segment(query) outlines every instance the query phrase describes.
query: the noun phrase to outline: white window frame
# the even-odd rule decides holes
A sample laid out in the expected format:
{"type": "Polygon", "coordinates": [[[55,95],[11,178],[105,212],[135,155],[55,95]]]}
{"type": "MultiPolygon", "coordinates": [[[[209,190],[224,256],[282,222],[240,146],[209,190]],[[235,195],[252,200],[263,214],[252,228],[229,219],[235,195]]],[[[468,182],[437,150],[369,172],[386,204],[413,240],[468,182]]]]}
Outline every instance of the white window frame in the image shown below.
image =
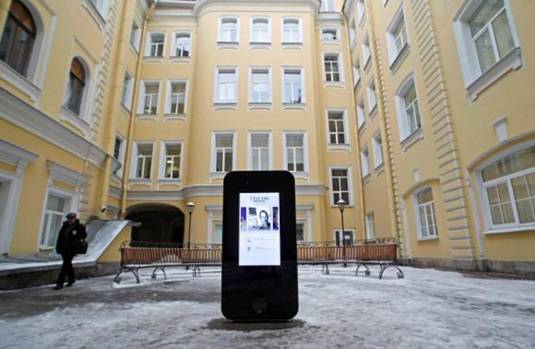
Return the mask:
{"type": "Polygon", "coordinates": [[[374,79],[372,79],[367,87],[368,110],[368,114],[372,114],[375,110],[377,107],[377,89],[376,84],[374,79]]]}
{"type": "Polygon", "coordinates": [[[380,132],[377,132],[372,138],[372,144],[374,160],[374,168],[377,169],[383,165],[384,163],[384,157],[382,137],[380,132]],[[376,140],[379,139],[382,141],[380,143],[376,140]]]}
{"type": "Polygon", "coordinates": [[[409,40],[407,28],[407,23],[405,19],[403,8],[403,4],[401,4],[399,8],[396,12],[386,32],[386,41],[389,60],[389,65],[392,67],[397,61],[400,56],[406,49],[409,45],[409,40]],[[402,47],[398,49],[396,41],[399,37],[403,43],[402,47]],[[400,28],[400,33],[396,37],[394,33],[400,28]]]}
{"type": "Polygon", "coordinates": [[[141,41],[141,28],[137,20],[134,20],[132,23],[130,37],[129,36],[129,40],[131,47],[135,50],[136,54],[139,50],[141,41]],[[135,32],[134,28],[136,28],[135,32]]]}
{"type": "Polygon", "coordinates": [[[212,131],[211,158],[211,164],[210,169],[212,178],[220,178],[224,177],[227,172],[223,171],[218,172],[216,171],[217,165],[216,140],[216,136],[220,134],[225,135],[232,134],[232,166],[231,171],[236,169],[237,153],[237,141],[236,137],[237,131],[212,131]]]}
{"type": "Polygon", "coordinates": [[[361,170],[362,178],[364,179],[370,175],[371,174],[370,169],[369,154],[369,150],[367,146],[366,146],[361,149],[360,153],[361,163],[361,170]]]}
{"type": "Polygon", "coordinates": [[[321,0],[320,7],[320,12],[336,12],[336,7],[335,0],[321,0]]]}
{"type": "Polygon", "coordinates": [[[357,0],[356,3],[356,7],[357,19],[359,23],[359,25],[362,25],[366,16],[366,12],[364,0],[357,0]]]}
{"type": "MultiPolygon", "coordinates": [[[[339,52],[325,52],[322,54],[323,60],[322,64],[323,74],[323,80],[326,85],[327,86],[329,86],[336,85],[334,86],[343,85],[345,81],[344,72],[344,64],[342,56],[343,55],[339,52]],[[338,67],[339,71],[339,81],[327,81],[327,72],[325,69],[325,62],[326,56],[330,56],[331,55],[335,55],[337,58],[338,67]]],[[[330,74],[335,74],[331,72],[330,74]]]]}
{"type": "Polygon", "coordinates": [[[418,90],[415,79],[413,74],[411,73],[408,77],[404,79],[400,86],[395,94],[395,100],[400,140],[400,142],[404,142],[407,139],[414,137],[413,135],[416,135],[422,132],[423,126],[423,120],[420,102],[420,99],[418,95],[418,90]],[[407,107],[405,104],[404,98],[408,91],[414,84],[416,95],[416,99],[418,106],[420,126],[421,127],[411,132],[409,128],[409,120],[406,111],[407,107]]]}
{"type": "Polygon", "coordinates": [[[374,213],[372,212],[367,214],[366,215],[366,238],[367,240],[371,240],[376,238],[375,220],[374,213]]]}
{"type": "Polygon", "coordinates": [[[346,203],[346,207],[353,207],[354,199],[353,195],[354,195],[352,168],[351,166],[329,166],[328,169],[329,187],[330,201],[331,207],[337,207],[337,203],[334,200],[334,192],[332,186],[333,181],[332,170],[347,170],[348,186],[348,194],[349,202],[346,203]]]}
{"type": "Polygon", "coordinates": [[[129,111],[131,110],[132,104],[133,95],[134,81],[132,74],[127,70],[125,70],[125,72],[123,82],[123,86],[121,98],[121,103],[124,108],[129,111]],[[127,82],[126,84],[124,83],[127,82]]]}
{"type": "Polygon", "coordinates": [[[126,138],[121,135],[117,134],[116,133],[116,138],[118,138],[121,140],[121,144],[119,148],[119,159],[115,159],[121,164],[121,167],[116,171],[115,175],[119,177],[120,178],[122,178],[124,174],[124,167],[126,163],[126,158],[125,160],[126,152],[126,138]]]}
{"type": "Polygon", "coordinates": [[[249,81],[248,88],[249,100],[249,104],[272,104],[272,72],[271,67],[257,66],[251,66],[253,67],[249,67],[249,81]],[[267,70],[268,80],[268,100],[266,101],[253,101],[253,71],[255,71],[256,70],[267,70]]]}
{"type": "Polygon", "coordinates": [[[192,41],[192,33],[189,31],[178,31],[173,34],[173,35],[171,58],[178,59],[190,59],[192,56],[192,46],[193,48],[192,41]],[[187,56],[180,56],[176,55],[177,45],[177,39],[178,35],[188,35],[189,39],[189,55],[187,56]]]}
{"type": "Polygon", "coordinates": [[[283,66],[281,69],[281,103],[286,106],[293,105],[305,105],[306,103],[305,80],[303,67],[299,66],[283,66]],[[293,103],[284,101],[285,95],[285,70],[296,70],[294,71],[300,70],[301,96],[301,103],[293,103]]]}
{"type": "Polygon", "coordinates": [[[132,149],[132,158],[130,172],[130,180],[139,181],[143,181],[150,182],[153,177],[153,170],[155,166],[156,155],[156,149],[155,142],[151,141],[134,141],[132,149]],[[136,177],[137,169],[138,145],[145,145],[147,144],[153,145],[152,146],[151,163],[150,174],[149,178],[140,177],[136,177]]]}
{"type": "Polygon", "coordinates": [[[320,38],[322,42],[327,43],[336,43],[340,42],[340,32],[339,28],[330,26],[329,27],[325,27],[321,28],[320,33],[320,38]],[[328,39],[324,38],[324,32],[327,31],[334,31],[335,33],[335,39],[328,39]]]}
{"type": "Polygon", "coordinates": [[[188,92],[188,80],[178,79],[176,80],[168,80],[167,84],[166,103],[166,107],[165,111],[166,117],[172,116],[179,117],[183,117],[187,114],[187,110],[188,104],[187,106],[188,92]],[[184,109],[183,113],[172,113],[172,84],[184,84],[184,109]]]}
{"type": "Polygon", "coordinates": [[[364,101],[362,98],[360,98],[356,105],[357,122],[358,130],[362,129],[366,121],[366,117],[364,101]]]}
{"type": "Polygon", "coordinates": [[[487,72],[482,72],[479,63],[477,56],[477,51],[473,40],[468,22],[472,17],[484,0],[465,0],[453,20],[453,28],[459,56],[459,60],[463,74],[465,86],[471,101],[475,100],[481,92],[491,85],[503,75],[509,71],[519,69],[523,64],[520,42],[510,5],[510,0],[504,0],[504,5],[511,33],[514,43],[514,49],[499,60],[487,72]]]}
{"type": "Polygon", "coordinates": [[[302,22],[301,18],[297,17],[283,17],[281,20],[281,42],[283,46],[296,45],[302,45],[303,41],[303,37],[302,22]],[[284,35],[284,25],[286,20],[297,20],[298,24],[298,41],[287,41],[284,35]]]}
{"type": "MultiPolygon", "coordinates": [[[[180,182],[182,178],[183,174],[183,166],[184,142],[179,140],[180,141],[162,141],[160,144],[160,162],[159,181],[169,181],[180,182]],[[180,145],[180,154],[178,155],[179,167],[179,177],[176,178],[172,177],[165,177],[165,173],[167,157],[167,150],[166,145],[180,145]]],[[[172,157],[177,157],[176,155],[172,157]]]]}
{"type": "Polygon", "coordinates": [[[158,80],[143,80],[140,85],[140,89],[138,101],[138,107],[137,109],[138,115],[154,116],[155,117],[159,114],[160,108],[159,109],[160,105],[161,98],[160,100],[161,90],[161,82],[158,80]],[[158,84],[157,102],[156,107],[156,113],[154,114],[145,113],[145,91],[146,87],[144,86],[147,84],[158,84]]]}
{"type": "Polygon", "coordinates": [[[485,234],[504,233],[514,231],[518,231],[535,230],[535,223],[520,223],[518,215],[518,210],[516,206],[516,201],[511,180],[515,178],[521,177],[535,173],[535,167],[529,168],[484,182],[482,176],[482,170],[500,160],[517,152],[535,145],[535,141],[531,141],[511,148],[486,161],[476,169],[476,174],[479,187],[480,197],[486,231],[485,234]],[[487,188],[493,186],[505,183],[507,185],[509,197],[511,201],[511,205],[514,219],[514,223],[498,224],[493,224],[490,207],[490,202],[488,197],[487,188]]]}
{"type": "Polygon", "coordinates": [[[253,155],[254,149],[252,145],[252,141],[253,135],[268,135],[268,148],[267,146],[268,154],[268,168],[263,170],[273,170],[273,158],[272,135],[272,131],[249,131],[248,136],[248,165],[247,165],[249,170],[253,170],[253,155]]]}
{"type": "Polygon", "coordinates": [[[287,149],[288,149],[286,137],[288,135],[302,135],[303,139],[303,160],[304,162],[303,167],[304,171],[291,171],[295,177],[304,178],[308,178],[309,167],[308,144],[307,132],[298,130],[289,130],[283,132],[283,165],[285,170],[289,171],[288,166],[288,162],[287,149]]]}
{"type": "MultiPolygon", "coordinates": [[[[9,253],[13,235],[13,230],[17,214],[17,211],[20,199],[21,185],[23,178],[22,172],[10,173],[4,172],[0,169],[0,183],[3,183],[4,188],[0,192],[0,230],[2,233],[0,236],[0,254],[9,253]]],[[[19,161],[23,162],[24,160],[20,159],[19,161]]]]}
{"type": "Polygon", "coordinates": [[[148,32],[145,47],[145,58],[161,59],[161,58],[165,57],[166,51],[166,33],[161,31],[156,31],[152,32],[148,32]],[[151,56],[151,50],[153,43],[152,41],[153,37],[151,37],[155,34],[162,34],[164,38],[162,45],[163,45],[162,50],[162,55],[160,56],[151,56]]]}
{"type": "Polygon", "coordinates": [[[240,41],[240,24],[239,17],[237,16],[221,16],[220,18],[219,16],[218,37],[218,43],[220,44],[224,44],[239,45],[240,41]],[[236,28],[236,40],[232,41],[223,40],[223,31],[222,33],[223,25],[223,21],[227,19],[230,19],[235,20],[236,28]]]}
{"type": "Polygon", "coordinates": [[[235,66],[220,66],[215,68],[214,75],[215,73],[214,80],[214,104],[227,104],[234,105],[238,103],[239,89],[239,69],[235,66]],[[219,75],[220,71],[226,71],[229,70],[234,70],[234,100],[219,100],[219,75]]]}
{"type": "Polygon", "coordinates": [[[348,118],[346,109],[334,109],[326,109],[325,113],[326,125],[327,138],[328,150],[340,150],[349,151],[351,143],[348,118]],[[329,127],[329,113],[342,113],[343,117],[343,125],[344,129],[343,131],[345,143],[330,143],[330,135],[331,133],[329,127]]]}
{"type": "Polygon", "coordinates": [[[355,18],[353,18],[349,26],[349,38],[351,47],[352,49],[355,45],[357,40],[357,31],[356,27],[355,18]]]}
{"type": "Polygon", "coordinates": [[[363,40],[361,50],[362,48],[362,60],[364,67],[367,67],[368,65],[371,61],[371,51],[369,41],[369,36],[367,33],[366,36],[363,40]]]}
{"type": "Polygon", "coordinates": [[[272,40],[272,35],[271,18],[267,16],[255,16],[250,19],[249,44],[259,45],[264,45],[271,44],[272,40]],[[254,38],[254,28],[255,30],[254,24],[255,20],[267,20],[268,31],[267,34],[267,40],[265,41],[255,41],[254,38]]]}
{"type": "Polygon", "coordinates": [[[60,230],[51,232],[48,228],[50,228],[50,222],[48,227],[45,227],[45,218],[47,214],[47,207],[49,196],[51,195],[65,199],[65,206],[62,213],[62,223],[65,219],[65,215],[70,212],[74,212],[77,211],[77,202],[76,195],[77,194],[49,186],[47,192],[45,196],[44,202],[38,239],[38,245],[40,250],[47,250],[54,249],[56,243],[57,235],[52,246],[42,244],[42,241],[47,241],[49,237],[50,233],[54,234],[58,234],[60,230]]]}
{"type": "MultiPolygon", "coordinates": [[[[422,188],[414,193],[413,198],[416,227],[417,236],[418,240],[429,240],[438,239],[439,235],[438,229],[437,216],[435,204],[435,196],[432,187],[428,186],[422,188]],[[420,220],[420,215],[419,211],[420,207],[424,207],[424,209],[431,208],[433,212],[432,221],[435,230],[433,235],[427,232],[427,236],[422,236],[422,228],[420,220]],[[417,196],[424,191],[430,189],[433,196],[433,200],[419,205],[417,196]]],[[[427,213],[425,217],[427,226],[429,226],[429,223],[427,219],[427,213]]]]}
{"type": "Polygon", "coordinates": [[[359,83],[361,81],[360,64],[358,61],[353,65],[353,86],[356,87],[359,83]]]}

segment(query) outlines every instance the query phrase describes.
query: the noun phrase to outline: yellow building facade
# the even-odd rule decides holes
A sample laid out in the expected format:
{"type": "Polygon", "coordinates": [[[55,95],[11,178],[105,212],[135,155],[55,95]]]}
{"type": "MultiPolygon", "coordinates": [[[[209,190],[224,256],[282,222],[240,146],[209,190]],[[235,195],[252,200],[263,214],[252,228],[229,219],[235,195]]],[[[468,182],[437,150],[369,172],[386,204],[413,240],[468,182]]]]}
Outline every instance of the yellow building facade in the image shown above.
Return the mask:
{"type": "MultiPolygon", "coordinates": [[[[128,219],[139,223],[128,238],[138,242],[220,244],[222,231],[222,184],[225,173],[234,170],[289,170],[296,179],[298,241],[309,242],[354,243],[358,240],[395,237],[400,243],[400,257],[410,263],[531,273],[535,268],[535,207],[534,120],[530,113],[533,92],[529,88],[533,47],[527,37],[534,5],[527,1],[428,1],[353,1],[283,0],[265,1],[179,0],[155,1],[55,0],[0,0],[0,26],[3,30],[0,46],[0,254],[17,255],[51,253],[62,217],[69,211],[79,212],[82,221],[128,219]],[[342,198],[346,202],[343,231],[337,202],[342,198]]],[[[117,240],[106,251],[106,261],[114,261],[117,240]]]]}

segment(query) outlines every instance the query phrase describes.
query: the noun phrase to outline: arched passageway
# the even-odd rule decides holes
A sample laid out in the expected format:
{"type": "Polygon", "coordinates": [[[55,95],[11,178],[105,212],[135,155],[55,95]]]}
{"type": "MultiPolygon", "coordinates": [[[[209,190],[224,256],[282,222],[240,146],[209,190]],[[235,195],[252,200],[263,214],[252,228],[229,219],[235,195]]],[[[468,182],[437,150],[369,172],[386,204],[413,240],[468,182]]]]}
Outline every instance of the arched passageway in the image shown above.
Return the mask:
{"type": "Polygon", "coordinates": [[[126,218],[127,219],[140,223],[132,228],[132,233],[131,240],[133,245],[147,242],[165,245],[170,244],[177,244],[181,246],[184,240],[184,213],[179,209],[175,207],[167,205],[141,205],[130,208],[126,218]]]}

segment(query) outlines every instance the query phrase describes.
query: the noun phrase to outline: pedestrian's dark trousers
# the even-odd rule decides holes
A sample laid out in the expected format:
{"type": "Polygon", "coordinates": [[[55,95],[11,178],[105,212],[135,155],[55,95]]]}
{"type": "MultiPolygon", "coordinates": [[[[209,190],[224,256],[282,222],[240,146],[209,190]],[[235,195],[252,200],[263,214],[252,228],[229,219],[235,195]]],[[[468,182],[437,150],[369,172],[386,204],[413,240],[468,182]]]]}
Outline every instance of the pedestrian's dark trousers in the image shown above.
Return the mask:
{"type": "Polygon", "coordinates": [[[74,269],[72,263],[73,255],[69,254],[62,254],[63,263],[61,269],[60,273],[57,280],[57,284],[59,285],[63,285],[66,275],[69,283],[73,283],[75,280],[74,269]]]}

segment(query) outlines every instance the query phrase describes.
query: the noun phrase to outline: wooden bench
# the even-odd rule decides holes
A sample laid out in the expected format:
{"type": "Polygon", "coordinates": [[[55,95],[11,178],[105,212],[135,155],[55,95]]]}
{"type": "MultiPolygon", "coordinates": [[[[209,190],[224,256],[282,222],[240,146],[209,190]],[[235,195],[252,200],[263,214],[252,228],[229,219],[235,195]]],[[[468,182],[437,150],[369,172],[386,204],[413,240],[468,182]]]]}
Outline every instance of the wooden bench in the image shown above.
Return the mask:
{"type": "MultiPolygon", "coordinates": [[[[163,274],[164,279],[168,279],[165,268],[180,266],[192,267],[193,277],[200,276],[202,266],[221,266],[221,245],[187,248],[152,246],[132,246],[127,242],[120,247],[121,257],[120,269],[114,278],[114,282],[119,283],[121,279],[121,274],[130,272],[136,277],[136,282],[140,283],[139,270],[143,268],[153,268],[151,278],[156,279],[158,270],[163,274]]],[[[336,264],[356,264],[355,274],[357,276],[361,267],[367,277],[371,274],[368,264],[380,265],[379,280],[388,268],[397,268],[397,278],[405,277],[402,271],[397,265],[397,244],[393,240],[377,241],[366,242],[348,246],[330,246],[323,243],[297,246],[297,256],[299,265],[322,265],[322,274],[330,274],[329,265],[336,264]]]]}

